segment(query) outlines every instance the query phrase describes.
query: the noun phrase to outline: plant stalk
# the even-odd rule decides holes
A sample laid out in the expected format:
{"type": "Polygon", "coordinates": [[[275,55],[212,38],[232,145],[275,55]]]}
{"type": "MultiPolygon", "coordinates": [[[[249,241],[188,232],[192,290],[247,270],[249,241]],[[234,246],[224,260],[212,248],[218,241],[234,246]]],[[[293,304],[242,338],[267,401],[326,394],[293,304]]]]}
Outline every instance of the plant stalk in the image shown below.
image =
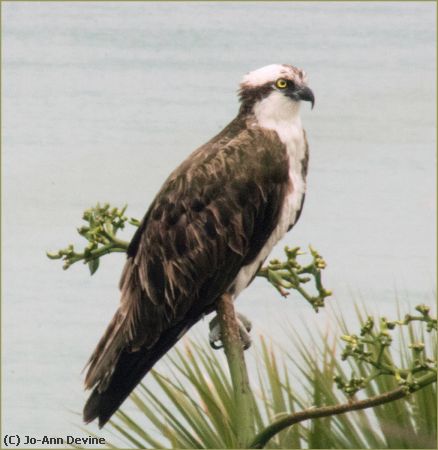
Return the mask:
{"type": "Polygon", "coordinates": [[[232,297],[228,294],[224,294],[217,302],[217,313],[222,335],[222,341],[231,376],[234,396],[234,403],[236,406],[237,427],[236,431],[237,441],[237,448],[248,448],[248,444],[254,436],[253,405],[253,398],[249,383],[249,379],[244,356],[243,346],[241,341],[239,327],[234,309],[232,297]]]}
{"type": "MultiPolygon", "coordinates": [[[[352,411],[374,407],[406,397],[411,393],[402,387],[399,387],[383,394],[362,400],[335,405],[309,409],[288,415],[276,421],[271,424],[258,434],[255,437],[248,448],[262,449],[270,439],[283,430],[293,425],[308,419],[313,419],[337,415],[352,411]]],[[[416,389],[411,392],[415,392],[437,381],[437,373],[430,373],[417,380],[418,385],[416,389]]]]}

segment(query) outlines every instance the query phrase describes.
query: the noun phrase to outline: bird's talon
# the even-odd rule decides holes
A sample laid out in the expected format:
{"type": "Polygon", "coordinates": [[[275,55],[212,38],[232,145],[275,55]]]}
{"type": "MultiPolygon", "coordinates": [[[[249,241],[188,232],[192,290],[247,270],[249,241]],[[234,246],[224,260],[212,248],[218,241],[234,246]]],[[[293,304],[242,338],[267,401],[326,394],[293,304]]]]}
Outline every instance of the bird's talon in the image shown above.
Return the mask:
{"type": "Polygon", "coordinates": [[[241,313],[237,313],[236,315],[240,327],[242,327],[248,332],[250,332],[252,328],[252,324],[248,318],[242,314],[241,313]]]}
{"type": "MultiPolygon", "coordinates": [[[[251,345],[251,338],[249,334],[252,327],[251,322],[243,315],[237,312],[236,316],[239,328],[239,332],[242,345],[244,350],[248,349],[251,345]]],[[[221,331],[218,318],[216,316],[210,321],[209,326],[210,331],[209,334],[209,340],[211,348],[215,349],[215,350],[223,348],[222,337],[221,331]]]]}
{"type": "MultiPolygon", "coordinates": [[[[210,346],[215,350],[217,350],[223,348],[223,344],[216,344],[216,341],[210,341],[210,346]]],[[[220,342],[222,341],[217,341],[220,342]]]]}
{"type": "Polygon", "coordinates": [[[251,338],[247,330],[242,323],[243,322],[239,322],[239,327],[240,335],[241,343],[242,341],[243,350],[247,350],[251,345],[252,343],[251,338]]]}

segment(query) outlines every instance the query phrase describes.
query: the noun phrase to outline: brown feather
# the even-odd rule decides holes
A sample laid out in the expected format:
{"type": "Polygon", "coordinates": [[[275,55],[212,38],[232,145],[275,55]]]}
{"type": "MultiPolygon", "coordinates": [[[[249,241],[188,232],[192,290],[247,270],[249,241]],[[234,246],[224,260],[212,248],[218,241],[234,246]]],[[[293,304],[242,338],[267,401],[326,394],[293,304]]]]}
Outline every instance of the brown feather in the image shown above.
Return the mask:
{"type": "MultiPolygon", "coordinates": [[[[275,132],[257,128],[249,128],[247,122],[253,119],[241,114],[218,135],[196,151],[171,174],[156,197],[133,238],[128,250],[128,259],[120,281],[121,305],[90,359],[85,383],[87,388],[97,386],[98,392],[105,391],[121,356],[127,360],[129,352],[140,350],[144,358],[150,358],[153,364],[161,355],[153,354],[156,343],[163,352],[204,314],[210,312],[219,296],[230,289],[241,267],[251,263],[260,251],[276,226],[288,184],[288,161],[286,151],[275,132]]],[[[94,393],[88,405],[87,416],[91,421],[99,401],[94,393]]],[[[150,365],[144,363],[141,370],[149,370],[150,365]]],[[[139,380],[137,375],[133,379],[134,386],[139,380]]],[[[117,394],[119,403],[125,396],[117,394]]]]}

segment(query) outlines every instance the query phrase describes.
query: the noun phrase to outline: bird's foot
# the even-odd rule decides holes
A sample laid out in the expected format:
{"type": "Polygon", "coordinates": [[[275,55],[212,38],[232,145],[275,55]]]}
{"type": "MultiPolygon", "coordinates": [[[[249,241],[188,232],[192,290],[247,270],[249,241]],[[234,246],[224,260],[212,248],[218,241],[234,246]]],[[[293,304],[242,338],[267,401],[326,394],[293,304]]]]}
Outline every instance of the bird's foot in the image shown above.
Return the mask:
{"type": "MultiPolygon", "coordinates": [[[[250,321],[243,315],[237,312],[236,316],[239,327],[239,331],[242,344],[244,350],[248,349],[251,345],[251,338],[249,332],[251,331],[252,325],[250,321]]],[[[209,326],[210,330],[209,337],[210,344],[213,349],[219,349],[223,347],[221,330],[218,318],[218,316],[216,316],[210,321],[209,326]]]]}

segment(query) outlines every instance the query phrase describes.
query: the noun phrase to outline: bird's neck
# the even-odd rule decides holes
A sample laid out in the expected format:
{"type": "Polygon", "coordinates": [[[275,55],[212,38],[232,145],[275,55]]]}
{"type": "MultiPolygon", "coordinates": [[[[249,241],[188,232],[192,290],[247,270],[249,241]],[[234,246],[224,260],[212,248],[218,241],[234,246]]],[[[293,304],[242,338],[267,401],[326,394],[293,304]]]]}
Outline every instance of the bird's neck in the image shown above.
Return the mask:
{"type": "Polygon", "coordinates": [[[292,101],[280,93],[275,92],[255,104],[253,110],[254,116],[259,127],[276,131],[282,142],[286,144],[297,137],[302,136],[303,132],[301,120],[299,113],[299,102],[292,101]]]}

